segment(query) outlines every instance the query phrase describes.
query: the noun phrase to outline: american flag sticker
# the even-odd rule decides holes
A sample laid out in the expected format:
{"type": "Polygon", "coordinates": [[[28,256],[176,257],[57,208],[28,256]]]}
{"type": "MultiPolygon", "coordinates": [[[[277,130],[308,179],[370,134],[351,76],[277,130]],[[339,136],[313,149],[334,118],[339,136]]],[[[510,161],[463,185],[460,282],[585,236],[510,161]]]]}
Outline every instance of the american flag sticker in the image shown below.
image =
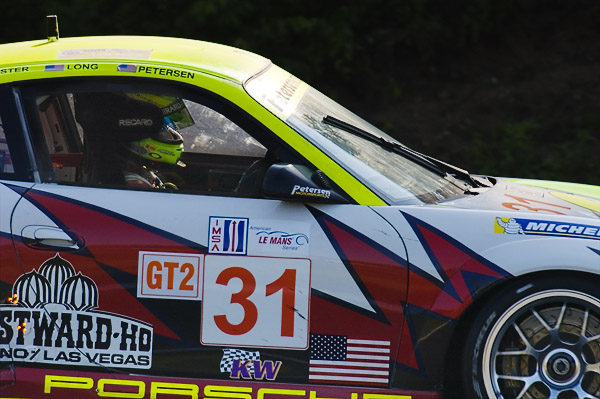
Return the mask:
{"type": "Polygon", "coordinates": [[[120,64],[119,66],[118,64],[117,71],[120,72],[128,72],[133,73],[137,71],[137,66],[132,64],[120,64]]]}
{"type": "Polygon", "coordinates": [[[51,71],[64,71],[65,69],[65,65],[63,64],[57,64],[53,65],[45,65],[44,71],[45,70],[46,72],[51,71]]]}
{"type": "Polygon", "coordinates": [[[209,224],[209,239],[208,252],[213,253],[242,255],[246,255],[247,251],[248,233],[248,218],[210,217],[209,224]]]}
{"type": "Polygon", "coordinates": [[[341,335],[310,334],[310,343],[309,382],[344,383],[361,383],[377,385],[387,385],[389,381],[390,345],[388,341],[354,339],[341,335]]]}

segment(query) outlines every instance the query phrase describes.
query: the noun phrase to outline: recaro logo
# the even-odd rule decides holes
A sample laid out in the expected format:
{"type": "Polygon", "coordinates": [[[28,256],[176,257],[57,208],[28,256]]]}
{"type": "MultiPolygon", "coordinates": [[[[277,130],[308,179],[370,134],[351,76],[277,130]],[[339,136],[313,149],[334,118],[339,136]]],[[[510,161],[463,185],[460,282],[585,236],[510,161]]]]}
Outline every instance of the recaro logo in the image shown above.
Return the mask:
{"type": "Polygon", "coordinates": [[[144,119],[132,118],[130,119],[119,119],[118,124],[120,126],[130,127],[131,126],[141,126],[139,125],[148,126],[152,126],[154,122],[150,119],[144,119]]]}

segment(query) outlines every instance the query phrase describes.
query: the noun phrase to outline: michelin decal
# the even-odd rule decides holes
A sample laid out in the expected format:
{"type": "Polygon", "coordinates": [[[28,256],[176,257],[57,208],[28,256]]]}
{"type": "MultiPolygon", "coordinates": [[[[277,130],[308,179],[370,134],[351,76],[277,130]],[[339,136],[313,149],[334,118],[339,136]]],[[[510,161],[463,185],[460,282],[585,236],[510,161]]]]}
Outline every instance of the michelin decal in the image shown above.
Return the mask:
{"type": "Polygon", "coordinates": [[[23,274],[14,282],[9,305],[0,305],[0,362],[44,363],[58,365],[91,366],[107,366],[119,368],[147,369],[151,367],[152,359],[153,327],[149,324],[123,316],[97,310],[99,295],[97,286],[92,279],[76,271],[71,263],[57,254],[52,258],[48,259],[36,270],[23,274]]]}
{"type": "Polygon", "coordinates": [[[557,222],[546,220],[541,220],[517,218],[507,218],[495,217],[494,232],[504,234],[536,235],[569,237],[593,239],[600,240],[600,226],[591,225],[574,223],[557,222]]]}

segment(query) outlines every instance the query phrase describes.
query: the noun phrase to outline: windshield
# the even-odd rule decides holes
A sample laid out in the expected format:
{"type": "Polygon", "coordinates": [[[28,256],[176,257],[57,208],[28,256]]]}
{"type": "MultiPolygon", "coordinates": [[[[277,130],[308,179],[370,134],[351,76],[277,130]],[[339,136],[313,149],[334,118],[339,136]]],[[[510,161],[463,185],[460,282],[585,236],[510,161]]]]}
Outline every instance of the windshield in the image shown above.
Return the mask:
{"type": "Polygon", "coordinates": [[[463,193],[464,189],[456,186],[441,173],[437,173],[397,153],[347,131],[323,122],[324,117],[332,116],[372,134],[393,142],[397,141],[324,95],[274,65],[264,74],[248,82],[246,88],[251,95],[311,142],[320,148],[367,186],[391,204],[426,202],[431,203],[450,198],[463,193]]]}

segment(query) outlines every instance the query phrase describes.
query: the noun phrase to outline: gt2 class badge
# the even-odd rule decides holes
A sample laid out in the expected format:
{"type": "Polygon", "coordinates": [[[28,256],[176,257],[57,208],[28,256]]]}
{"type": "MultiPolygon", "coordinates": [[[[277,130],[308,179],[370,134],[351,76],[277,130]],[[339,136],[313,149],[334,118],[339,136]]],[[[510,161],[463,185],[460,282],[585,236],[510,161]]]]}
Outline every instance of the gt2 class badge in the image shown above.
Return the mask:
{"type": "Polygon", "coordinates": [[[9,305],[0,305],[0,362],[44,363],[59,365],[94,366],[107,366],[119,368],[149,369],[152,365],[153,327],[146,323],[126,317],[97,310],[99,296],[98,289],[94,281],[76,270],[70,262],[57,254],[52,258],[48,259],[36,270],[23,274],[14,282],[9,305]]]}
{"type": "Polygon", "coordinates": [[[166,299],[195,300],[200,300],[200,295],[202,284],[201,277],[202,273],[203,255],[191,254],[167,253],[144,251],[140,251],[138,265],[138,284],[137,297],[144,297],[166,299]]]}

